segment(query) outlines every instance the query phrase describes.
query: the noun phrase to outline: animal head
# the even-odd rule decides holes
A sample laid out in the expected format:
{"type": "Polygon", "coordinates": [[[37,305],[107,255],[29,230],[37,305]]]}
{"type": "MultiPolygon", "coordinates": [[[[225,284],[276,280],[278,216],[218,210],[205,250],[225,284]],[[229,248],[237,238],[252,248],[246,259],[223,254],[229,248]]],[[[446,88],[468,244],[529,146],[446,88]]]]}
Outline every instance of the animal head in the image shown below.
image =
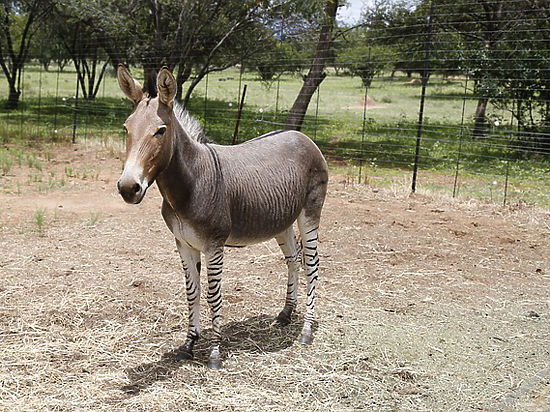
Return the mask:
{"type": "Polygon", "coordinates": [[[176,80],[168,68],[163,67],[157,75],[158,96],[152,99],[143,89],[139,82],[134,79],[126,67],[121,64],[118,68],[118,81],[121,89],[129,100],[134,103],[134,108],[130,116],[125,120],[124,127],[127,135],[126,144],[126,159],[123,171],[117,185],[119,193],[127,203],[137,204],[142,200],[148,187],[152,185],[159,173],[167,167],[172,156],[174,144],[172,134],[173,116],[173,109],[176,90],[176,80]]]}

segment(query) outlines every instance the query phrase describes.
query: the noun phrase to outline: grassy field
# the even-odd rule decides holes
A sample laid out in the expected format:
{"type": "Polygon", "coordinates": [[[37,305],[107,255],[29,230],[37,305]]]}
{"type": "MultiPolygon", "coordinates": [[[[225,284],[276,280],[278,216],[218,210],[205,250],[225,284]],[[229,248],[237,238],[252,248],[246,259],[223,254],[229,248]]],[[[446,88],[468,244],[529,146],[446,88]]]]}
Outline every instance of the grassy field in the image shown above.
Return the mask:
{"type": "MultiPolygon", "coordinates": [[[[520,149],[510,149],[516,140],[510,131],[509,114],[490,108],[487,118],[501,122],[499,127],[493,127],[486,139],[472,139],[469,132],[476,103],[469,90],[464,100],[465,79],[444,79],[433,76],[428,87],[420,159],[419,189],[482,199],[502,203],[506,190],[509,203],[522,201],[546,206],[550,205],[550,184],[546,176],[550,169],[550,161],[547,155],[531,155],[520,149]],[[457,187],[453,187],[458,164],[457,187]],[[462,114],[464,101],[464,121],[462,114]]],[[[393,80],[386,77],[376,78],[368,91],[368,106],[364,109],[365,91],[358,78],[329,75],[311,102],[303,130],[317,142],[336,167],[343,168],[350,177],[372,184],[388,186],[410,180],[414,157],[421,86],[419,80],[396,76],[393,80]]],[[[43,72],[38,66],[29,65],[25,70],[20,109],[10,112],[0,109],[0,138],[5,145],[0,150],[0,173],[7,173],[11,164],[19,161],[12,146],[71,140],[74,132],[78,140],[97,139],[107,142],[122,139],[121,125],[131,109],[131,104],[124,99],[120,91],[113,71],[109,72],[94,101],[75,100],[76,74],[73,70],[43,72]]],[[[196,88],[188,109],[199,118],[211,138],[222,143],[229,143],[233,133],[240,91],[247,84],[246,102],[238,140],[243,141],[283,126],[289,109],[302,84],[299,76],[283,76],[279,81],[269,84],[262,83],[253,72],[242,75],[236,68],[211,75],[196,88]]],[[[3,78],[0,84],[0,96],[7,96],[7,84],[3,78]]],[[[134,74],[139,78],[142,73],[136,70],[134,74]]]]}

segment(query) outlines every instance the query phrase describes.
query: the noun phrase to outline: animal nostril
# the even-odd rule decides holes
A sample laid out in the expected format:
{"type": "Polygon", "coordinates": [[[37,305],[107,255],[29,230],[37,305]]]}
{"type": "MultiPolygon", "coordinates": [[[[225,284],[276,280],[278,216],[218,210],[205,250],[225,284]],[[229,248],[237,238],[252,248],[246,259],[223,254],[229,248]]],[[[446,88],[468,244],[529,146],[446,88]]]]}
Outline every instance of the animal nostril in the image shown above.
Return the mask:
{"type": "Polygon", "coordinates": [[[120,181],[118,181],[117,184],[117,189],[120,194],[121,188],[120,181]]]}
{"type": "Polygon", "coordinates": [[[141,188],[140,184],[139,183],[135,183],[132,188],[133,192],[136,194],[140,192],[141,188]]]}

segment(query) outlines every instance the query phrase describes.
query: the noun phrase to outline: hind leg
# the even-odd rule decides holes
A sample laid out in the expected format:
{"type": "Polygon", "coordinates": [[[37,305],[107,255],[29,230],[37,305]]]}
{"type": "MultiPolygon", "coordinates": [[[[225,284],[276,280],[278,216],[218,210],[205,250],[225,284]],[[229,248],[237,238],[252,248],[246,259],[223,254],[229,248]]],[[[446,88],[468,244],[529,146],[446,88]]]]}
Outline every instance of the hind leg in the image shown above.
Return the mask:
{"type": "Polygon", "coordinates": [[[298,246],[292,225],[287,230],[275,237],[284,255],[288,270],[288,277],[286,298],[284,307],[277,317],[278,324],[285,325],[290,323],[292,313],[296,306],[297,296],[298,274],[300,262],[300,249],[298,246]]]}
{"type": "Polygon", "coordinates": [[[315,292],[319,271],[319,256],[317,251],[319,219],[310,217],[308,218],[303,212],[298,219],[298,225],[302,239],[307,283],[307,290],[306,311],[303,328],[299,340],[301,344],[311,344],[313,340],[313,326],[315,319],[315,292]]]}
{"type": "Polygon", "coordinates": [[[211,310],[212,324],[212,330],[213,334],[208,365],[209,369],[221,369],[222,365],[220,350],[221,340],[221,312],[222,302],[221,283],[223,268],[223,262],[224,252],[223,245],[219,246],[213,246],[205,251],[205,259],[207,263],[208,291],[207,300],[211,310]]]}

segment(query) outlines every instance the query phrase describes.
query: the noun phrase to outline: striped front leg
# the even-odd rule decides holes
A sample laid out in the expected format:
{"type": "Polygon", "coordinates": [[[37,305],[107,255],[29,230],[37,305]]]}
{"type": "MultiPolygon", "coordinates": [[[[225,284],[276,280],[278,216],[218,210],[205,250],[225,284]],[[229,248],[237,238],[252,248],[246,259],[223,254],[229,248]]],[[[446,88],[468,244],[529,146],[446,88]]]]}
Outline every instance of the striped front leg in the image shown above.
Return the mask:
{"type": "Polygon", "coordinates": [[[315,291],[319,273],[319,256],[317,251],[318,235],[318,226],[311,227],[303,216],[299,216],[298,223],[303,243],[303,251],[304,255],[307,284],[307,290],[306,311],[303,328],[299,340],[301,344],[311,344],[313,340],[313,326],[315,319],[315,291]]]}
{"type": "Polygon", "coordinates": [[[222,365],[220,352],[221,334],[221,311],[222,305],[221,284],[224,252],[223,247],[219,247],[205,252],[205,256],[207,264],[208,290],[207,300],[211,310],[213,335],[210,355],[208,363],[208,367],[212,369],[220,369],[222,365]]]}
{"type": "Polygon", "coordinates": [[[186,293],[188,304],[188,331],[186,340],[177,358],[179,360],[193,358],[193,349],[195,342],[199,339],[200,331],[200,265],[200,252],[191,248],[186,244],[176,239],[176,243],[182,262],[185,277],[186,293]]]}

